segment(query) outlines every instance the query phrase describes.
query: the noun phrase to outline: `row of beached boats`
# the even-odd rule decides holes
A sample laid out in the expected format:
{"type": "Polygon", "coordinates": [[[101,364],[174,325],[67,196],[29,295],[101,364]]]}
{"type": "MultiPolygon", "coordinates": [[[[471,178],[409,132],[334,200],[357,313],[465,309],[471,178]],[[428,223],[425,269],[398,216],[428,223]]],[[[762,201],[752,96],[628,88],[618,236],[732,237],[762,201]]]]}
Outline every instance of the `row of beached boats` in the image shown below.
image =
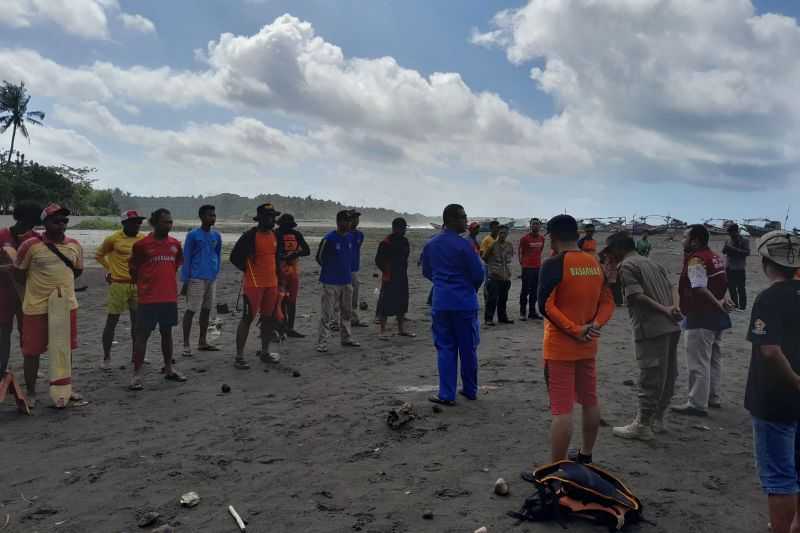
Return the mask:
{"type": "MultiPolygon", "coordinates": [[[[688,226],[687,222],[667,215],[648,215],[630,218],[620,217],[587,218],[580,221],[582,226],[593,224],[598,233],[611,233],[619,231],[625,231],[638,236],[646,232],[651,235],[674,233],[682,231],[688,226]]],[[[778,221],[765,218],[759,219],[746,219],[739,221],[731,219],[709,219],[705,221],[704,225],[712,235],[727,235],[729,226],[736,223],[742,231],[754,237],[759,237],[770,231],[782,229],[782,224],[778,221]]],[[[482,218],[473,221],[481,224],[480,232],[489,232],[489,224],[495,220],[511,228],[527,228],[527,221],[505,218],[482,218]]],[[[796,235],[800,235],[800,227],[792,229],[796,235]]],[[[441,229],[441,224],[430,223],[436,229],[441,229]]]]}

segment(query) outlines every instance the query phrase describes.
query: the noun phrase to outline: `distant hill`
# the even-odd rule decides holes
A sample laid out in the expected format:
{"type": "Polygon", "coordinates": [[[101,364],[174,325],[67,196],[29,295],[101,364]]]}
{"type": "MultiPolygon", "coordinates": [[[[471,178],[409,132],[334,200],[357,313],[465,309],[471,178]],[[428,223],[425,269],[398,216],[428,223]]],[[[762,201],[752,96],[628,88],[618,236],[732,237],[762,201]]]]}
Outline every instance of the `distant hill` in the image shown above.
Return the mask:
{"type": "Polygon", "coordinates": [[[338,202],[313,198],[309,196],[304,198],[278,195],[260,195],[254,198],[250,198],[228,193],[210,196],[152,197],[134,196],[115,188],[113,192],[114,199],[122,210],[135,209],[145,213],[150,213],[156,209],[164,207],[170,210],[175,218],[186,219],[195,219],[199,207],[205,204],[216,205],[217,216],[222,219],[250,221],[256,210],[256,206],[265,203],[273,203],[277,210],[294,215],[297,220],[312,221],[333,221],[338,211],[355,207],[362,213],[361,222],[387,224],[397,217],[404,217],[410,225],[426,224],[433,218],[417,213],[401,213],[388,209],[357,206],[347,206],[338,202]]]}

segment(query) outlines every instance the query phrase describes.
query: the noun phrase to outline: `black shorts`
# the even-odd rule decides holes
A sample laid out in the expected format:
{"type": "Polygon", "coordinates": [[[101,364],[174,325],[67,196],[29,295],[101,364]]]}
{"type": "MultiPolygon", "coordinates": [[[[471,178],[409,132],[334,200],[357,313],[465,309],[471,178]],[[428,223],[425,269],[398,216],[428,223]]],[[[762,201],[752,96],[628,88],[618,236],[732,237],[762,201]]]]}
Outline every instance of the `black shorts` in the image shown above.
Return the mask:
{"type": "Polygon", "coordinates": [[[139,304],[136,311],[136,331],[149,333],[155,330],[158,325],[159,330],[170,329],[178,324],[178,311],[177,302],[166,303],[139,304]]]}

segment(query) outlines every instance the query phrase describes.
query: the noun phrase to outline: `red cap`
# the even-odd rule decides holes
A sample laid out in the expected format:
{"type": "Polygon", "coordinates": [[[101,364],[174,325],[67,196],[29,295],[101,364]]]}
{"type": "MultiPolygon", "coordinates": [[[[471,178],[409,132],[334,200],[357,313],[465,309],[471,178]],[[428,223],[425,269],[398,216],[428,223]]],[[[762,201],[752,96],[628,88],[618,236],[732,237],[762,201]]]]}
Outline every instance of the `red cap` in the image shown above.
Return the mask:
{"type": "Polygon", "coordinates": [[[130,220],[144,220],[145,217],[141,216],[136,210],[129,210],[121,213],[121,221],[124,222],[130,220]]]}
{"type": "Polygon", "coordinates": [[[56,215],[61,214],[68,216],[70,213],[69,209],[64,208],[59,205],[55,203],[50,203],[42,212],[41,217],[42,221],[48,217],[56,215]]]}

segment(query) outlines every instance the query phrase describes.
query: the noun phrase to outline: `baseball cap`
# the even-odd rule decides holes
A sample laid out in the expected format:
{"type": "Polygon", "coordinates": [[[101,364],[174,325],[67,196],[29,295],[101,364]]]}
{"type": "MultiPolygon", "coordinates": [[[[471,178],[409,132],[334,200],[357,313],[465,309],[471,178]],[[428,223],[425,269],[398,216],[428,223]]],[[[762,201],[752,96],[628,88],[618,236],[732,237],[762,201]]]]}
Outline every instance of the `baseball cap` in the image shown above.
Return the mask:
{"type": "Polygon", "coordinates": [[[761,256],[781,266],[788,268],[800,269],[800,236],[781,230],[776,230],[763,235],[759,241],[757,250],[761,256]]]}
{"type": "Polygon", "coordinates": [[[555,216],[548,221],[547,226],[547,235],[553,235],[566,240],[578,240],[578,225],[576,219],[569,215],[564,214],[555,216]]]}
{"type": "Polygon", "coordinates": [[[269,203],[265,203],[257,206],[257,215],[253,219],[254,221],[258,221],[262,215],[272,215],[276,217],[281,214],[279,211],[275,210],[273,204],[269,203]]]}
{"type": "Polygon", "coordinates": [[[355,209],[350,209],[349,212],[350,216],[353,217],[360,217],[361,215],[362,214],[355,209]]]}
{"type": "Polygon", "coordinates": [[[473,230],[477,228],[480,228],[480,223],[478,222],[472,221],[468,226],[468,230],[472,231],[473,230]]]}
{"type": "Polygon", "coordinates": [[[129,210],[121,213],[121,222],[124,222],[132,220],[138,220],[142,221],[146,218],[138,213],[140,212],[134,210],[129,210]]]}
{"type": "Polygon", "coordinates": [[[606,239],[604,248],[599,252],[602,254],[607,254],[610,249],[624,244],[627,248],[632,250],[635,249],[635,242],[631,236],[627,231],[619,231],[612,234],[606,239]]]}
{"type": "Polygon", "coordinates": [[[67,216],[70,215],[70,210],[59,205],[55,203],[51,203],[42,211],[41,217],[42,221],[49,217],[57,215],[63,215],[67,216]]]}

